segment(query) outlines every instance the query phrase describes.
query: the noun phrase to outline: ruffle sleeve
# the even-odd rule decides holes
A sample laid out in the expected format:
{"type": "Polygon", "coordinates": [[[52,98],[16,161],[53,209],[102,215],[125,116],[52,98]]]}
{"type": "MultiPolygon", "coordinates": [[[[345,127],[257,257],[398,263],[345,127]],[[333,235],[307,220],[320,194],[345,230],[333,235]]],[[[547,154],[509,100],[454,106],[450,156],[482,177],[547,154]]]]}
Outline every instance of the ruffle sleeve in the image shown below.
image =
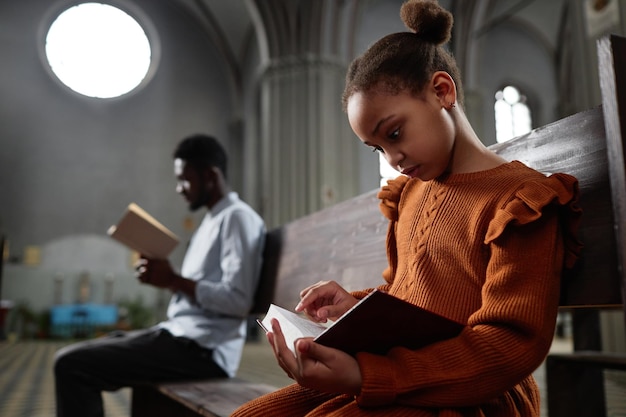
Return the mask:
{"type": "Polygon", "coordinates": [[[578,206],[579,193],[578,182],[575,177],[559,173],[540,179],[526,182],[515,192],[515,196],[502,209],[498,210],[488,226],[485,243],[489,244],[501,235],[509,224],[522,225],[530,223],[541,217],[544,209],[549,206],[558,205],[565,247],[565,254],[564,263],[567,268],[573,267],[580,254],[583,246],[576,236],[583,210],[578,206]]]}
{"type": "Polygon", "coordinates": [[[388,181],[386,185],[382,187],[378,194],[378,198],[381,200],[379,204],[380,210],[384,216],[390,220],[388,227],[386,239],[386,250],[388,262],[388,267],[382,272],[382,276],[387,284],[391,284],[395,276],[398,262],[397,255],[397,244],[395,234],[395,230],[399,215],[398,210],[402,192],[409,178],[402,175],[394,179],[388,181]]]}
{"type": "Polygon", "coordinates": [[[377,196],[381,200],[379,204],[382,214],[391,221],[397,221],[398,217],[398,207],[403,189],[409,179],[409,177],[401,175],[396,178],[388,181],[386,185],[382,187],[377,196]]]}

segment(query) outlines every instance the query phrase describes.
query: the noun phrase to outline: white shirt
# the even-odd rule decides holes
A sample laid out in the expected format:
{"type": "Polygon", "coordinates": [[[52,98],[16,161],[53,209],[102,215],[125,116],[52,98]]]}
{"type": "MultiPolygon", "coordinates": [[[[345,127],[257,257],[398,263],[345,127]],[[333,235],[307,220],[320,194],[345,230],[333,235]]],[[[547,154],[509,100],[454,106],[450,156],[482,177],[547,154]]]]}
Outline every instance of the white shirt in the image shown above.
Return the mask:
{"type": "Polygon", "coordinates": [[[261,217],[234,192],[230,192],[210,209],[192,237],[182,264],[181,275],[185,278],[197,281],[195,296],[195,302],[181,292],[174,293],[167,309],[167,320],[157,325],[167,330],[174,336],[192,339],[205,348],[213,349],[213,359],[230,376],[234,376],[238,368],[246,337],[247,317],[252,306],[254,296],[259,279],[262,261],[262,254],[265,237],[265,226],[261,217]]]}

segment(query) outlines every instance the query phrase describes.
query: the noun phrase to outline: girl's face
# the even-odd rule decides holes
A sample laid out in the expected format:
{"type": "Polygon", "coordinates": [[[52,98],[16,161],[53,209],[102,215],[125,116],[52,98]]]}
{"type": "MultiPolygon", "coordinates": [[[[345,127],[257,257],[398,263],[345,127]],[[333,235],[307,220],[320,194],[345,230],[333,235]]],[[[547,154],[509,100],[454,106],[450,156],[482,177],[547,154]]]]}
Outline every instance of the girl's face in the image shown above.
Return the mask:
{"type": "Polygon", "coordinates": [[[402,174],[425,181],[431,180],[438,177],[448,170],[455,142],[455,129],[454,124],[442,96],[437,94],[435,89],[428,88],[418,97],[405,91],[395,94],[381,92],[355,93],[348,99],[347,110],[349,122],[354,132],[364,144],[382,153],[389,164],[402,174]]]}

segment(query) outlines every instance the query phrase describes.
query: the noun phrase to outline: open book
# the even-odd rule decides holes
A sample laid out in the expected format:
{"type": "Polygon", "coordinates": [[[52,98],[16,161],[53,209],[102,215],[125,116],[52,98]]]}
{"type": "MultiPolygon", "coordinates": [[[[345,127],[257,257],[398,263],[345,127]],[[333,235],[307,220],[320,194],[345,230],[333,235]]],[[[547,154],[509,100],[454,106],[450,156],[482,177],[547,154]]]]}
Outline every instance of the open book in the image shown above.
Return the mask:
{"type": "Polygon", "coordinates": [[[342,350],[352,355],[361,351],[379,354],[384,354],[391,348],[400,346],[412,349],[417,349],[429,344],[456,336],[460,333],[464,325],[378,290],[374,290],[343,315],[335,321],[322,324],[313,322],[304,316],[271,304],[265,317],[258,322],[266,332],[271,330],[271,318],[277,319],[285,336],[286,343],[292,351],[295,340],[304,337],[313,337],[317,343],[342,350]]]}
{"type": "Polygon", "coordinates": [[[156,259],[166,259],[179,242],[178,237],[171,231],[135,203],[131,203],[121,219],[117,224],[110,227],[107,232],[110,236],[133,250],[149,258],[156,259]]]}

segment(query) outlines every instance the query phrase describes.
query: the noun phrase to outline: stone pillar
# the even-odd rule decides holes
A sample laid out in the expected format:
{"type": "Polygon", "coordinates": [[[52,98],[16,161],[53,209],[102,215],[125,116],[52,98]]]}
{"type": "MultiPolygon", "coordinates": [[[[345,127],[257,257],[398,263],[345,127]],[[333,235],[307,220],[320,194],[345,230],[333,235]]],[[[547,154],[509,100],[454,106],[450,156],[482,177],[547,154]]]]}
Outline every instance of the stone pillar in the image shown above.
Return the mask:
{"type": "Polygon", "coordinates": [[[84,304],[89,302],[91,298],[91,289],[90,274],[85,271],[80,274],[78,282],[78,293],[77,302],[80,304],[84,304]]]}
{"type": "Polygon", "coordinates": [[[104,305],[105,304],[114,304],[114,290],[115,278],[114,274],[110,273],[107,273],[105,277],[104,305]]]}
{"type": "Polygon", "coordinates": [[[358,1],[316,0],[249,0],[248,5],[252,14],[261,53],[261,65],[257,82],[259,110],[257,117],[259,148],[259,184],[262,190],[262,213],[269,227],[276,226],[351,197],[358,194],[358,141],[349,127],[346,116],[341,107],[341,99],[347,66],[350,59],[354,16],[358,1]]]}
{"type": "Polygon", "coordinates": [[[57,272],[54,277],[54,284],[53,305],[59,305],[63,304],[63,294],[64,274],[57,272]]]}

